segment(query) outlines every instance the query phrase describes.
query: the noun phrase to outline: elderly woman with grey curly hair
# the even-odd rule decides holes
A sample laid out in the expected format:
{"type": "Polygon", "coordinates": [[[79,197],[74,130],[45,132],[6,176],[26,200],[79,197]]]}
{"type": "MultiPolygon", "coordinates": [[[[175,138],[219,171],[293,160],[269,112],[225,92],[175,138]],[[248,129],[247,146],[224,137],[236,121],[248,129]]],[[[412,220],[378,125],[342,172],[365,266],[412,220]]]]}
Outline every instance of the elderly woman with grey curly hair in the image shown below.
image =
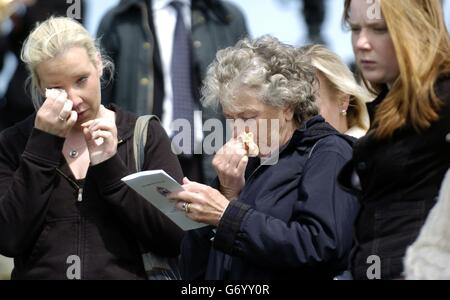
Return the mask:
{"type": "Polygon", "coordinates": [[[358,205],[354,197],[341,189],[336,182],[337,174],[352,154],[352,139],[337,132],[318,115],[318,109],[314,101],[315,71],[305,56],[298,55],[293,47],[283,44],[273,37],[266,36],[253,40],[244,39],[232,47],[219,51],[215,61],[210,65],[203,90],[203,105],[221,106],[226,117],[233,120],[256,121],[256,127],[246,126],[234,128],[234,135],[218,152],[213,161],[218,177],[216,189],[184,179],[183,191],[171,194],[172,198],[179,201],[176,206],[185,210],[188,218],[211,225],[188,232],[182,243],[181,262],[182,276],[186,279],[288,279],[309,278],[330,279],[346,269],[348,257],[352,244],[352,225],[358,210],[358,205]],[[264,122],[279,125],[266,131],[262,126],[264,122]],[[247,143],[253,134],[256,141],[252,151],[247,143]]]}

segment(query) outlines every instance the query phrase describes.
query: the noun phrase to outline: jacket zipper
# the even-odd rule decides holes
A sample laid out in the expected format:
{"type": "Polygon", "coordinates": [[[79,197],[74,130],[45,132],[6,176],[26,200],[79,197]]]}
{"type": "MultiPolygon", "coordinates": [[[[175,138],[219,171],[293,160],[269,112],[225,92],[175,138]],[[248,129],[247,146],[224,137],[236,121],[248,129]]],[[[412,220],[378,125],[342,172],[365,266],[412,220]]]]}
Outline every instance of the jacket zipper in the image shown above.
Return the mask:
{"type": "MultiPolygon", "coordinates": [[[[81,187],[73,180],[65,174],[58,168],[57,167],[57,172],[65,178],[77,191],[77,202],[82,202],[83,200],[83,193],[84,189],[81,187]]],[[[117,146],[121,145],[125,141],[122,139],[121,138],[118,142],[117,146]]]]}
{"type": "MultiPolygon", "coordinates": [[[[82,249],[83,237],[83,220],[80,215],[79,222],[79,229],[77,235],[78,235],[77,248],[77,254],[80,260],[80,269],[81,267],[80,274],[80,279],[84,278],[84,254],[82,249]]],[[[65,174],[59,169],[57,167],[56,171],[66,179],[77,191],[77,202],[81,203],[83,200],[83,188],[81,187],[73,180],[65,174]]]]}
{"type": "Polygon", "coordinates": [[[83,200],[83,188],[78,185],[78,184],[65,174],[59,169],[57,167],[57,172],[65,178],[77,191],[77,202],[82,202],[83,200]]]}

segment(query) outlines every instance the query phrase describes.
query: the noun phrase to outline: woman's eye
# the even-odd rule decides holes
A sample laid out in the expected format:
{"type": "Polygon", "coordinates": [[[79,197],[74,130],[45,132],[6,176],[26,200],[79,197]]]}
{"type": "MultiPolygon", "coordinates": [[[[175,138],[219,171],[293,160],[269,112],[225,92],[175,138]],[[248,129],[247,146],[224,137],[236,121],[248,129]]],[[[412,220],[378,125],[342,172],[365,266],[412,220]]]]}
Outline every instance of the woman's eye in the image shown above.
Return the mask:
{"type": "Polygon", "coordinates": [[[77,84],[81,85],[85,83],[87,81],[87,77],[81,77],[77,82],[77,84]]]}
{"type": "Polygon", "coordinates": [[[387,28],[374,28],[374,31],[378,33],[386,33],[387,32],[387,28]]]}

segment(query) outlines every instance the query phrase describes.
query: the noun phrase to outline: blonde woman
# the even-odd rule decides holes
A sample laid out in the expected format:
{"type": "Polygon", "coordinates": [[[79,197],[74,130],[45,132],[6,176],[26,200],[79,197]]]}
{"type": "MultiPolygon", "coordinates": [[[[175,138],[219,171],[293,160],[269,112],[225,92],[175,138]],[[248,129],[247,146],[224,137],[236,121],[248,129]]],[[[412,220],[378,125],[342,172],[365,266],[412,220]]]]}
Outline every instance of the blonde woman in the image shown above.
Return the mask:
{"type": "Polygon", "coordinates": [[[300,53],[309,57],[312,64],[317,70],[317,76],[319,83],[319,88],[316,96],[316,100],[320,109],[320,113],[325,119],[329,123],[340,132],[354,137],[359,138],[365,135],[369,127],[369,117],[367,111],[366,104],[371,96],[369,92],[358,84],[355,79],[353,74],[347,66],[338,55],[322,45],[309,45],[299,49],[300,53]]]}
{"type": "MultiPolygon", "coordinates": [[[[29,68],[31,76],[31,92],[37,112],[29,118],[2,132],[0,136],[0,254],[15,258],[15,267],[12,274],[12,279],[146,279],[140,249],[164,256],[178,256],[183,231],[147,202],[125,186],[121,179],[135,170],[132,138],[136,117],[115,106],[105,107],[100,104],[100,80],[104,70],[110,63],[102,57],[100,50],[87,31],[77,22],[68,18],[51,18],[34,28],[25,42],[22,51],[22,58],[29,68]]],[[[150,121],[143,169],[164,169],[176,179],[181,180],[181,169],[175,155],[171,153],[169,139],[157,121],[150,121]]]]}
{"type": "Polygon", "coordinates": [[[403,277],[403,260],[407,247],[414,242],[430,210],[436,202],[444,176],[450,166],[450,144],[445,141],[450,129],[450,39],[444,22],[442,6],[439,0],[381,0],[373,4],[363,0],[345,0],[345,21],[352,31],[352,42],[355,58],[364,80],[380,96],[370,104],[375,115],[369,132],[355,144],[352,161],[346,165],[340,177],[343,184],[359,191],[361,208],[355,227],[356,246],[351,259],[353,275],[359,279],[397,279],[403,277]],[[379,5],[379,14],[371,15],[367,11],[375,11],[373,5],[379,5]]]}

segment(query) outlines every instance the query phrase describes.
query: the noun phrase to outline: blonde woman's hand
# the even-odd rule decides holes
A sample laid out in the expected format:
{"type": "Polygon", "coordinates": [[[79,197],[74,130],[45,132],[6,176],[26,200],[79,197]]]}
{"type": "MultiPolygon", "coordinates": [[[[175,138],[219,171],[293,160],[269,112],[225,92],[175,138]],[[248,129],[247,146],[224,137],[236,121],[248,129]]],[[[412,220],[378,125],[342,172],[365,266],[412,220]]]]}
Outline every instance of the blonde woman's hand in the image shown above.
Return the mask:
{"type": "Polygon", "coordinates": [[[97,119],[86,122],[81,125],[82,127],[89,153],[91,165],[97,165],[107,160],[116,154],[118,142],[117,135],[117,129],[115,121],[114,112],[108,110],[101,105],[98,117],[97,119]]]}
{"type": "Polygon", "coordinates": [[[237,139],[233,138],[222,147],[217,153],[213,159],[212,163],[218,175],[220,186],[220,190],[225,197],[229,200],[233,200],[239,195],[245,184],[245,171],[248,161],[247,151],[244,149],[244,145],[239,141],[237,139]]]}
{"type": "Polygon", "coordinates": [[[46,92],[46,99],[38,111],[35,120],[35,128],[39,129],[45,132],[61,137],[65,137],[75,124],[79,115],[74,110],[72,112],[73,102],[67,98],[67,94],[64,90],[54,89],[48,89],[46,92]]]}

